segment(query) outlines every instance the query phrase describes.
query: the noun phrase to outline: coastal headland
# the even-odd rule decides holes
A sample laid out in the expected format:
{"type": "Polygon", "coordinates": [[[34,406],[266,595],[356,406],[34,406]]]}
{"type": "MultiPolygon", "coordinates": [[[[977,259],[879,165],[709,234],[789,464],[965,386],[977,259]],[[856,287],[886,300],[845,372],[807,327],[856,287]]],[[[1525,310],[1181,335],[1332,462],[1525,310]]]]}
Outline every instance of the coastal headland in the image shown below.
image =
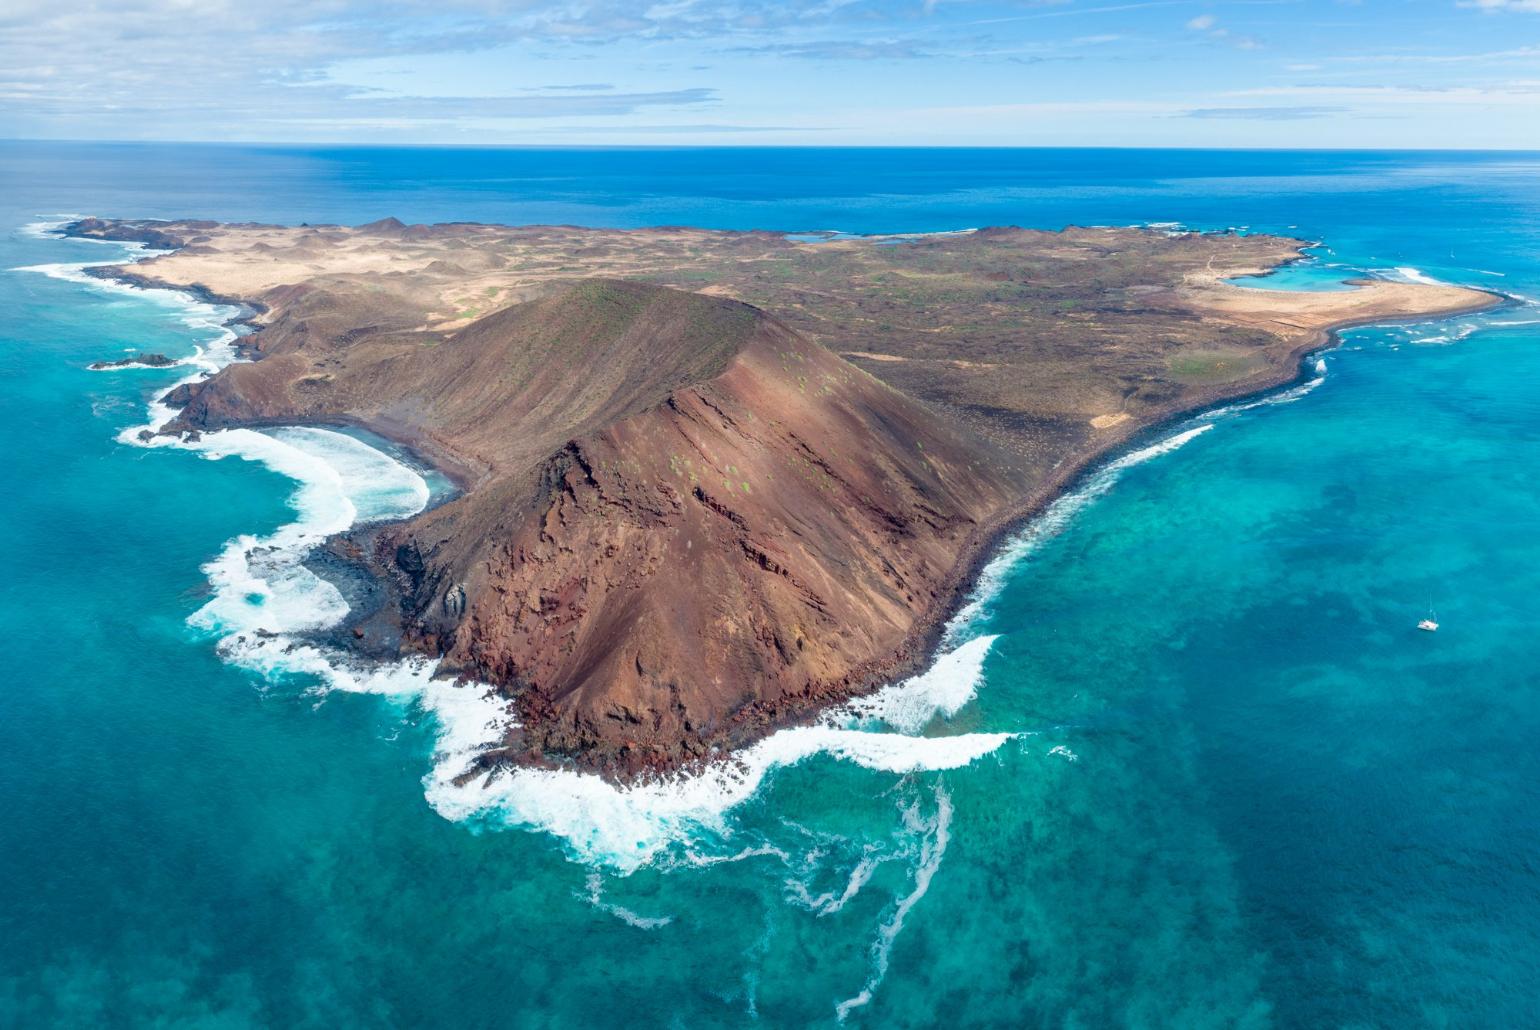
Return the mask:
{"type": "Polygon", "coordinates": [[[256,311],[244,361],[176,389],[166,401],[181,412],[159,431],[174,434],[284,424],[357,425],[401,443],[457,480],[459,496],[410,520],[350,533],[331,549],[382,583],[390,601],[345,629],[373,649],[439,656],[441,673],[489,683],[513,699],[520,721],[482,763],[565,762],[620,777],[704,760],[916,669],[999,536],[1039,509],[1098,458],[1161,420],[1294,380],[1302,358],[1347,325],[1450,316],[1502,303],[1496,294],[1437,284],[1361,280],[1350,290],[1311,293],[1246,289],[1225,281],[1299,260],[1308,241],[1263,235],[1179,233],[1134,228],[990,229],[951,234],[858,238],[664,228],[631,231],[382,221],[356,227],[85,220],[65,229],[76,236],[141,242],[167,253],[98,274],[237,300],[256,311]]]}

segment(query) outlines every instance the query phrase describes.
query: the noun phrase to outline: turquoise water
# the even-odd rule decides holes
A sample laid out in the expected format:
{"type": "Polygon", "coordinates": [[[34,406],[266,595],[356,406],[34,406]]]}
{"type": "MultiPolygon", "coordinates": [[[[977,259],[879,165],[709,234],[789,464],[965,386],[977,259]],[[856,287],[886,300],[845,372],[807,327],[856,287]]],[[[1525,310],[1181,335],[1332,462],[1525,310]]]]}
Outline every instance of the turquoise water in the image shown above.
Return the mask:
{"type": "MultiPolygon", "coordinates": [[[[1540,463],[1540,312],[1524,304],[1449,323],[1353,331],[1295,391],[1168,428],[1101,473],[1005,553],[951,644],[964,652],[903,698],[953,710],[924,728],[940,749],[976,742],[958,767],[899,774],[860,748],[798,745],[712,826],[690,807],[621,806],[559,786],[468,815],[432,792],[440,721],[411,699],[316,691],[316,678],[253,673],[196,614],[216,600],[204,568],[236,538],[321,519],[343,494],[364,514],[420,501],[410,470],[332,442],[298,441],[370,483],[295,497],[296,482],[256,462],[116,442],[182,369],[87,372],[87,362],[141,348],[188,356],[215,336],[182,306],[29,273],[0,272],[0,432],[8,462],[0,623],[11,648],[0,719],[0,1025],[256,1026],[832,1025],[917,1026],[1523,1026],[1540,985],[1540,781],[1533,741],[1540,730],[1540,463]],[[1443,625],[1436,636],[1414,630],[1431,603],[1443,625]]],[[[1520,155],[1118,153],[1114,151],[393,151],[3,144],[0,153],[0,226],[66,212],[306,220],[464,218],[907,232],[977,225],[1158,222],[1285,229],[1327,242],[1331,261],[1388,275],[1419,274],[1540,297],[1540,160],[1520,155]]],[[[0,239],[0,268],[107,258],[107,248],[11,232],[0,239]]],[[[913,749],[910,721],[894,701],[882,745],[913,749]]]]}
{"type": "Polygon", "coordinates": [[[1329,292],[1353,289],[1347,280],[1364,277],[1362,271],[1313,257],[1307,260],[1289,264],[1267,274],[1236,277],[1228,281],[1244,287],[1285,291],[1329,292]]]}

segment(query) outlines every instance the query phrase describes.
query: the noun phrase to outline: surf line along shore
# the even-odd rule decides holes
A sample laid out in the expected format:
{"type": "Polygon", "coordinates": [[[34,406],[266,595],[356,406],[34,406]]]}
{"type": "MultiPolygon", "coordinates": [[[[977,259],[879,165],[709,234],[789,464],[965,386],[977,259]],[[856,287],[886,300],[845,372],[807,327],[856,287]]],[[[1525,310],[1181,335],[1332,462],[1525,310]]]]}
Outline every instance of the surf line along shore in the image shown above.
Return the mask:
{"type": "Polygon", "coordinates": [[[1294,381],[1302,358],[1347,325],[1459,315],[1502,303],[1503,297],[1455,286],[1363,279],[1352,290],[1306,293],[1244,289],[1223,281],[1298,260],[1307,241],[1265,236],[1074,228],[1055,233],[1003,228],[932,237],[838,239],[809,245],[773,233],[378,223],[352,228],[88,220],[67,227],[70,235],[154,243],[168,252],[107,274],[239,300],[259,312],[243,345],[252,359],[175,389],[165,433],[301,424],[362,426],[423,455],[465,487],[460,497],[411,518],[348,533],[331,545],[383,583],[392,600],[348,632],[437,660],[437,674],[492,684],[510,701],[517,722],[474,766],[571,765],[622,780],[690,765],[752,742],[919,669],[1000,537],[1040,510],[1093,463],[1171,417],[1294,381]]]}

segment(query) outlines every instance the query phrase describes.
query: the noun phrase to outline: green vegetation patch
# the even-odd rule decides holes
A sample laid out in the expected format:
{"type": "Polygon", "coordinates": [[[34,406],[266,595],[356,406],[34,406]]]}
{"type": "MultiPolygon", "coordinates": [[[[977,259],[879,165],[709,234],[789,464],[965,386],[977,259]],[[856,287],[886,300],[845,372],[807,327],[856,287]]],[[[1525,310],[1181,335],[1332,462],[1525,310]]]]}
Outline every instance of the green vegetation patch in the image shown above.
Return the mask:
{"type": "Polygon", "coordinates": [[[1168,362],[1168,367],[1173,378],[1180,382],[1191,384],[1220,383],[1241,379],[1260,371],[1263,366],[1262,358],[1253,352],[1238,349],[1191,350],[1172,356],[1168,362]]]}

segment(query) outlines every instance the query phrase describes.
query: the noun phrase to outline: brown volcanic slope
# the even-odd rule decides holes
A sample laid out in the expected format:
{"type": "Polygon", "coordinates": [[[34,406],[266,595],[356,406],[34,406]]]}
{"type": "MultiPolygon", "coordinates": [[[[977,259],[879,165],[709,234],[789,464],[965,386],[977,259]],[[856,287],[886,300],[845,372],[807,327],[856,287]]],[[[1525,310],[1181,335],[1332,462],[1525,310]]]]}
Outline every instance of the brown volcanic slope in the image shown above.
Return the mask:
{"type": "Polygon", "coordinates": [[[1078,468],[1145,425],[1183,409],[1284,381],[1333,325],[1472,310],[1497,299],[1460,288],[1377,282],[1334,294],[1273,293],[1225,285],[1222,277],[1273,267],[1298,255],[1300,240],[1107,229],[988,230],[966,236],[796,244],[769,233],[466,226],[283,227],[87,221],[72,231],[183,249],[114,273],[241,298],[261,307],[254,357],[172,396],[185,409],[168,431],[296,422],[355,422],[407,443],[458,476],[468,492],[448,505],[359,539],[364,559],[396,587],[406,645],[445,657],[445,669],[497,684],[517,698],[525,726],[494,759],[563,755],[610,770],[661,766],[753,738],[765,728],[891,677],[918,662],[969,569],[1002,527],[1043,501],[1078,468]]]}
{"type": "Polygon", "coordinates": [[[985,445],[951,430],[927,409],[743,303],[640,283],[588,279],[553,295],[492,314],[426,348],[420,338],[384,336],[357,345],[335,371],[311,374],[293,352],[275,354],[180,391],[186,425],[203,427],[338,416],[377,426],[409,425],[482,469],[480,484],[459,499],[382,534],[376,552],[399,570],[415,642],[445,655],[448,668],[490,683],[515,684],[534,750],[616,759],[628,767],[702,754],[711,743],[742,738],[766,721],[850,692],[884,671],[926,611],[944,603],[942,588],[959,557],[988,520],[1020,492],[985,445]]]}

